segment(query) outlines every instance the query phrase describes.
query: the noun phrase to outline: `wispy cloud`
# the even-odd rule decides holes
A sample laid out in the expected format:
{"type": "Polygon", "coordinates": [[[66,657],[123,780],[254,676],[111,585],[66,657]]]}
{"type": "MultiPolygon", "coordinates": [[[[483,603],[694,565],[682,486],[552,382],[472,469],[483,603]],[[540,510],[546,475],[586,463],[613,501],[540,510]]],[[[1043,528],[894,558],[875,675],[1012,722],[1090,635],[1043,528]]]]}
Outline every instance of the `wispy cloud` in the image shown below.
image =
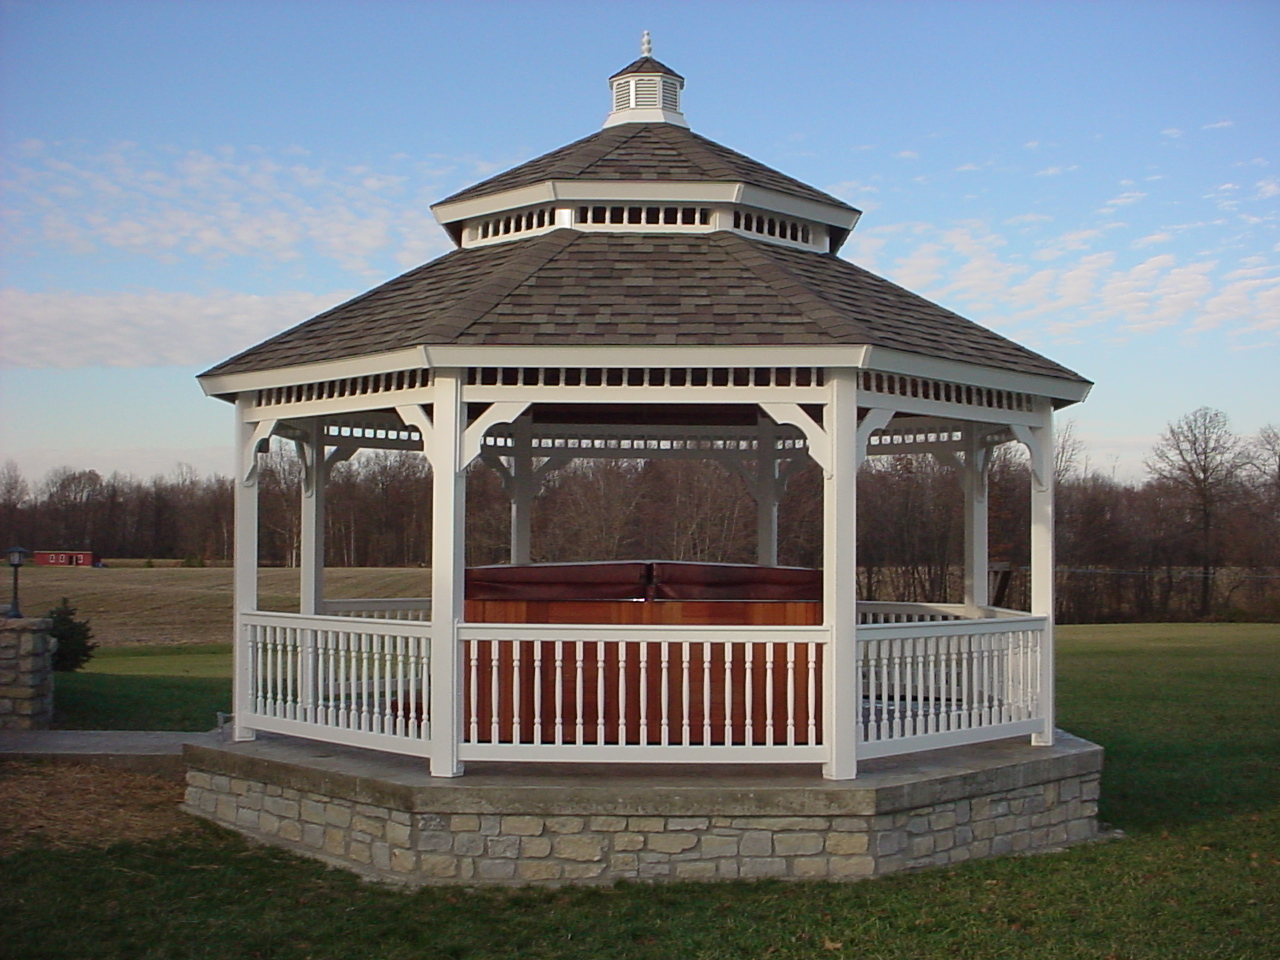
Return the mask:
{"type": "MultiPolygon", "coordinates": [[[[1263,254],[1229,263],[1215,256],[1188,256],[1174,248],[1181,233],[1221,222],[1185,223],[1130,236],[1134,231],[1123,224],[1067,231],[1043,242],[1031,258],[1041,263],[1031,269],[1018,246],[977,220],[946,225],[921,223],[887,225],[870,231],[863,241],[887,267],[887,276],[987,325],[1006,330],[1024,343],[1050,348],[1053,343],[1078,342],[1087,337],[1103,341],[1174,333],[1185,336],[1229,335],[1231,347],[1280,346],[1280,264],[1263,254]],[[1167,252],[1135,256],[1133,252],[1160,246],[1167,252]]],[[[1039,214],[1017,216],[1009,226],[1038,221],[1039,214]]]]}
{"type": "Polygon", "coordinates": [[[239,258],[275,265],[317,256],[355,273],[384,276],[390,264],[405,268],[449,249],[452,244],[430,217],[428,199],[439,195],[437,164],[409,160],[389,161],[384,171],[358,165],[336,169],[299,162],[298,156],[232,149],[165,153],[122,142],[98,153],[78,154],[31,140],[21,146],[8,178],[10,249],[33,249],[43,245],[83,254],[112,251],[153,257],[165,263],[187,256],[218,262],[239,258]]]}
{"type": "Polygon", "coordinates": [[[1169,138],[1180,138],[1183,134],[1183,130],[1176,128],[1167,128],[1161,131],[1162,135],[1169,138]]]}
{"type": "Polygon", "coordinates": [[[1201,129],[1206,130],[1227,128],[1234,125],[1234,121],[1228,119],[1224,119],[1213,123],[1206,124],[1201,126],[1201,129]]]}
{"type": "Polygon", "coordinates": [[[1072,165],[1068,166],[1051,166],[1035,172],[1035,176],[1057,176],[1067,172],[1075,171],[1079,169],[1079,165],[1072,165]]]}
{"type": "Polygon", "coordinates": [[[1114,213],[1117,208],[1130,205],[1138,202],[1148,196],[1145,192],[1134,190],[1130,190],[1122,193],[1106,202],[1103,207],[1097,211],[1101,214],[1109,214],[1114,213]]]}
{"type": "Polygon", "coordinates": [[[1017,225],[1037,223],[1052,221],[1053,217],[1047,214],[1033,213],[1027,213],[1007,219],[1003,221],[1005,225],[1017,225]]]}
{"type": "Polygon", "coordinates": [[[318,294],[298,292],[264,296],[225,292],[206,295],[154,291],[119,293],[51,293],[4,289],[0,291],[0,366],[18,367],[147,366],[212,364],[353,296],[354,290],[318,294]]]}
{"type": "Polygon", "coordinates": [[[918,152],[910,150],[904,150],[894,154],[896,158],[915,161],[920,159],[920,155],[918,152]]]}

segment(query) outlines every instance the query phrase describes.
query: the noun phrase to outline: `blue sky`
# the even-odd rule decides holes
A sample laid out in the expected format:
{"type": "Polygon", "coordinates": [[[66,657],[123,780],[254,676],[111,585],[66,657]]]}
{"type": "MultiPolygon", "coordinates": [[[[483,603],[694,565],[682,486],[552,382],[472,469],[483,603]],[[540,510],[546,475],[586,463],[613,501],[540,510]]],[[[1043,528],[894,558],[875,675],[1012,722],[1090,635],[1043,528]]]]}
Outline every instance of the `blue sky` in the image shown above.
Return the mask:
{"type": "Polygon", "coordinates": [[[268,336],[450,248],[428,205],[474,181],[597,130],[608,110],[607,77],[636,56],[641,30],[653,31],[655,55],[688,78],[683,106],[694,130],[846,199],[866,212],[843,255],[1078,370],[1098,384],[1089,400],[1069,413],[1095,467],[1139,477],[1142,459],[1167,422],[1203,404],[1225,410],[1241,434],[1280,419],[1280,3],[1237,2],[584,2],[353,2],[0,0],[0,212],[0,452],[33,478],[60,464],[151,475],[187,461],[201,471],[230,470],[230,408],[201,396],[193,374],[268,336]]]}

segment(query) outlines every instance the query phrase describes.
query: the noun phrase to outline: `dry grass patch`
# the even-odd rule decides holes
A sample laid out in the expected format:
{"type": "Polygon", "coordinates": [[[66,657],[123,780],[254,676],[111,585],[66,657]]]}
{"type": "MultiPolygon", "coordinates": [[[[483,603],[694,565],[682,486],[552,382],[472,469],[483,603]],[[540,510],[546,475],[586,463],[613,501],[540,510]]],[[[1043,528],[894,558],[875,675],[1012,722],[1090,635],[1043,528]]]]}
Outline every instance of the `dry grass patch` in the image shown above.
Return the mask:
{"type": "MultiPolygon", "coordinates": [[[[232,622],[233,572],[230,568],[206,568],[111,566],[104,568],[27,566],[22,571],[22,607],[28,616],[41,616],[66,596],[77,610],[77,618],[91,620],[95,641],[104,647],[137,644],[193,644],[230,643],[233,638],[232,622]]],[[[339,568],[326,570],[326,592],[329,597],[358,598],[416,597],[430,595],[430,571],[422,568],[339,568]]],[[[298,569],[261,569],[259,583],[262,610],[298,611],[298,569]]]]}
{"type": "Polygon", "coordinates": [[[198,822],[178,808],[184,794],[182,785],[159,777],[100,767],[11,760],[0,764],[0,856],[33,846],[105,848],[117,843],[160,839],[194,830],[198,822]]]}

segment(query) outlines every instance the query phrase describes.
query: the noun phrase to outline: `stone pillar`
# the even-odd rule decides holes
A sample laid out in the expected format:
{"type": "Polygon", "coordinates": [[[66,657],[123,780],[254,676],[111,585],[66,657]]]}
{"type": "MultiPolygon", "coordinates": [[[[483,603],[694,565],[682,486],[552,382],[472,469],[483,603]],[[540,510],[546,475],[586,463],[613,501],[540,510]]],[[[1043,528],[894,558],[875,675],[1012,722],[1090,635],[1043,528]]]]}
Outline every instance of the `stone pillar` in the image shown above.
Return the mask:
{"type": "Polygon", "coordinates": [[[50,620],[26,618],[0,620],[0,729],[27,730],[49,729],[53,714],[53,683],[52,656],[55,644],[48,636],[50,620]]]}

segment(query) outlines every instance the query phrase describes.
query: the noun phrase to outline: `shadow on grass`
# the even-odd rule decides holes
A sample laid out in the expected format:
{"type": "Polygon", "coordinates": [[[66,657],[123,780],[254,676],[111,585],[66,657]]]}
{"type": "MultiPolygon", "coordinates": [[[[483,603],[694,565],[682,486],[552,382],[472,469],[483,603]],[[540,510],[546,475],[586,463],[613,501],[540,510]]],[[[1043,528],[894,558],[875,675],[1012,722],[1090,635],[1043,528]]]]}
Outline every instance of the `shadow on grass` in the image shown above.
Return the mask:
{"type": "Polygon", "coordinates": [[[55,727],[59,729],[207,731],[216,725],[218,712],[231,711],[231,681],[223,678],[153,676],[127,676],[106,674],[65,673],[55,676],[55,727]]]}

